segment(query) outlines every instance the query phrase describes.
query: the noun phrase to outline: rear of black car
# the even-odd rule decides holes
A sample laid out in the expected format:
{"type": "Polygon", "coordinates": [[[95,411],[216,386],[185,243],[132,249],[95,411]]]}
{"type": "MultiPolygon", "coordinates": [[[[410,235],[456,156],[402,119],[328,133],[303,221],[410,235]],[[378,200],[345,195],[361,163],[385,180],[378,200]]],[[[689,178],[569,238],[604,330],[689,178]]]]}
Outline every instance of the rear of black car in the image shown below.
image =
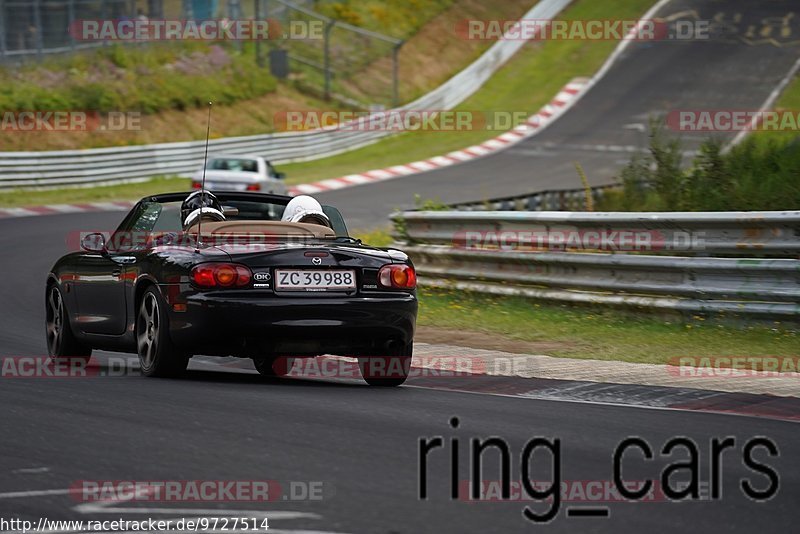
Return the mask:
{"type": "Polygon", "coordinates": [[[414,336],[417,308],[415,272],[408,258],[401,251],[377,249],[347,242],[333,243],[294,243],[220,245],[231,261],[200,262],[192,268],[187,279],[164,293],[169,302],[171,338],[175,344],[190,353],[252,357],[337,355],[366,356],[409,353],[414,336]]]}

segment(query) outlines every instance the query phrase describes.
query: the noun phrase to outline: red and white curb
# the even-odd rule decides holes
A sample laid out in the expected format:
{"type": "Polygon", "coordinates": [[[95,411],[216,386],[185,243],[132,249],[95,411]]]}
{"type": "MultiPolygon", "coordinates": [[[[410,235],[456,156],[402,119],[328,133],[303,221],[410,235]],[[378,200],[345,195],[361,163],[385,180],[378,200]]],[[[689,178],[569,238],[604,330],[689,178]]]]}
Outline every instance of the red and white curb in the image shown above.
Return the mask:
{"type": "Polygon", "coordinates": [[[328,179],[314,183],[297,185],[289,188],[289,193],[293,195],[302,194],[313,194],[387,180],[424,172],[472,160],[504,149],[540,132],[568,109],[589,86],[589,79],[579,78],[570,82],[546,105],[537,113],[529,117],[527,121],[511,130],[478,145],[474,145],[448,154],[406,164],[328,179]]]}
{"type": "Polygon", "coordinates": [[[136,202],[132,201],[110,201],[108,202],[76,203],[77,204],[58,204],[26,207],[22,208],[0,208],[0,219],[5,218],[22,217],[90,212],[123,211],[130,210],[136,202]]]}

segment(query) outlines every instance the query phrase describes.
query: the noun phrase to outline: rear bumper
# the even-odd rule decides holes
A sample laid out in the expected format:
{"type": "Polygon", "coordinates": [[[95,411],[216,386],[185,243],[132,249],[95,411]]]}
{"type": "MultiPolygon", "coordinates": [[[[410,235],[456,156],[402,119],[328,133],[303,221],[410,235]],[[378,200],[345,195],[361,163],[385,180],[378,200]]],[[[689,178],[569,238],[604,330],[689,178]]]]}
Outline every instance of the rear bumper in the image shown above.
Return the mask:
{"type": "Polygon", "coordinates": [[[180,348],[194,354],[253,356],[271,354],[294,355],[339,354],[343,355],[380,354],[388,342],[408,344],[413,340],[418,306],[416,296],[410,293],[375,296],[338,297],[254,295],[252,289],[245,292],[232,291],[200,292],[185,296],[186,312],[170,311],[170,331],[173,342],[180,348]]]}

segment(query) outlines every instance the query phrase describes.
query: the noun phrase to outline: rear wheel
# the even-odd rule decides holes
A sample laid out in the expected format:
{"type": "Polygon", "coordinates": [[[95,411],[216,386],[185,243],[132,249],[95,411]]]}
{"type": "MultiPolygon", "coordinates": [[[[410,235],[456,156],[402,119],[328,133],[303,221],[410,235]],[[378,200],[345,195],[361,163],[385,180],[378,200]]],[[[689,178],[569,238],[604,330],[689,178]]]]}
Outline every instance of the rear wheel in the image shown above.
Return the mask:
{"type": "Polygon", "coordinates": [[[48,352],[50,359],[55,362],[76,361],[88,362],[91,356],[92,349],[78,341],[72,333],[64,302],[59,287],[54,284],[48,288],[46,298],[46,333],[48,352]]]}
{"type": "Polygon", "coordinates": [[[410,372],[413,349],[413,342],[390,351],[390,355],[380,356],[359,357],[359,365],[363,379],[371,386],[390,387],[394,387],[402,385],[407,379],[410,372]]]}
{"type": "Polygon", "coordinates": [[[140,304],[136,324],[137,351],[139,358],[141,370],[145,376],[158,377],[177,377],[185,371],[190,356],[177,350],[174,346],[169,336],[168,318],[165,305],[159,292],[155,288],[151,287],[145,291],[140,304]]]}

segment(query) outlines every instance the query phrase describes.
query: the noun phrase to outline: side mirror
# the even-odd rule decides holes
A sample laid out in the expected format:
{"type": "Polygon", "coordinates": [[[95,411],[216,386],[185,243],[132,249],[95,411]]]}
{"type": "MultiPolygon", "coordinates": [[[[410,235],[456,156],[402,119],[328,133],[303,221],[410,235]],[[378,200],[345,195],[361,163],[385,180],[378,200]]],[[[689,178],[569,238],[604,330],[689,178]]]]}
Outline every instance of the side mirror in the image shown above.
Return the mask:
{"type": "Polygon", "coordinates": [[[104,235],[101,233],[92,233],[85,236],[84,237],[81,242],[81,246],[86,252],[102,253],[106,251],[106,244],[104,235]]]}
{"type": "Polygon", "coordinates": [[[278,180],[282,180],[286,177],[285,173],[281,172],[278,172],[274,173],[274,178],[278,180]]]}

